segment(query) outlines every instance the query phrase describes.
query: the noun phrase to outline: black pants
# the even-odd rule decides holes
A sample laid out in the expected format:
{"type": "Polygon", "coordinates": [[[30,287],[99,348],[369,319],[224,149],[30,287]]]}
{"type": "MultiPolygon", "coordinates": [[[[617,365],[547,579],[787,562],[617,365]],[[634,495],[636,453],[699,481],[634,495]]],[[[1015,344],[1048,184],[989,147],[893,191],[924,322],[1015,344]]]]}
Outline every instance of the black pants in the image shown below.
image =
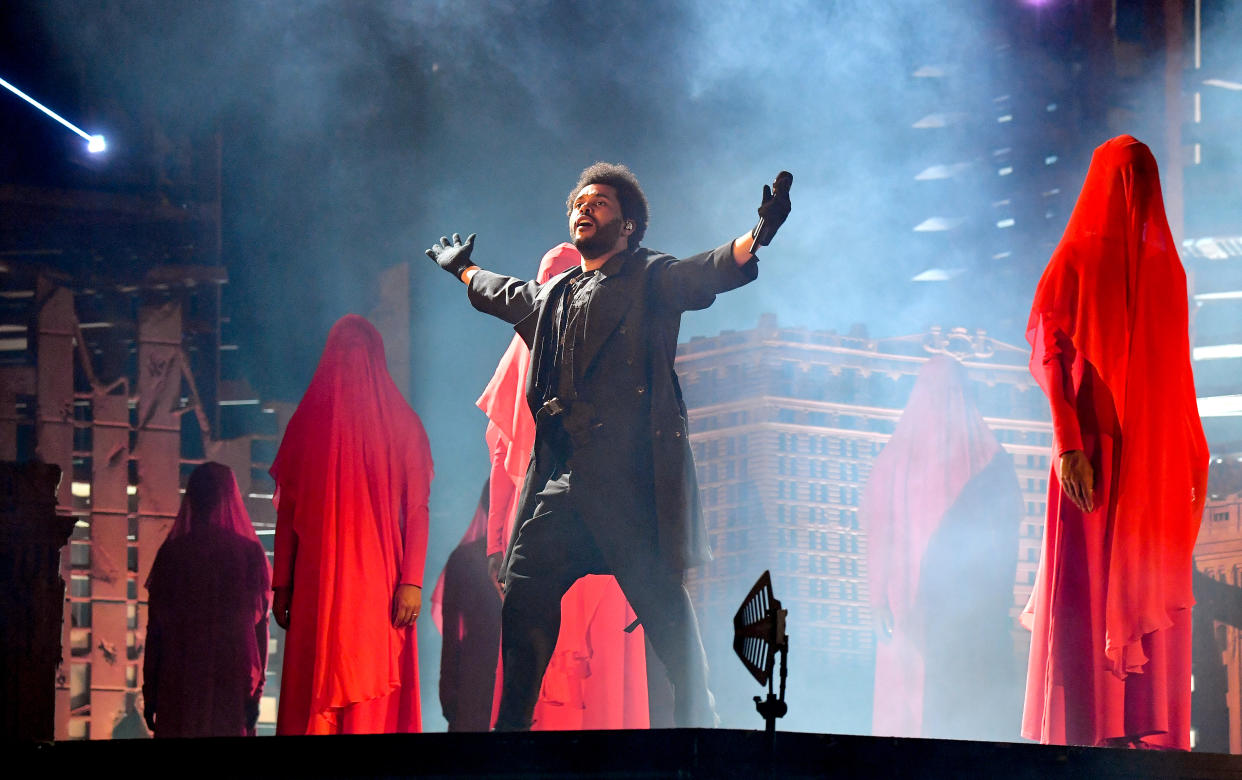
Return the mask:
{"type": "Polygon", "coordinates": [[[529,728],[545,670],[551,658],[559,632],[561,598],[578,578],[590,574],[613,574],[645,630],[646,637],[667,668],[675,693],[674,720],[681,727],[709,727],[714,725],[713,701],[707,686],[707,665],[697,620],[680,574],[659,562],[653,539],[631,539],[602,550],[588,527],[631,512],[654,512],[630,485],[619,481],[576,487],[572,468],[566,467],[539,492],[534,514],[521,525],[510,560],[502,610],[503,687],[496,728],[503,731],[529,728]]]}

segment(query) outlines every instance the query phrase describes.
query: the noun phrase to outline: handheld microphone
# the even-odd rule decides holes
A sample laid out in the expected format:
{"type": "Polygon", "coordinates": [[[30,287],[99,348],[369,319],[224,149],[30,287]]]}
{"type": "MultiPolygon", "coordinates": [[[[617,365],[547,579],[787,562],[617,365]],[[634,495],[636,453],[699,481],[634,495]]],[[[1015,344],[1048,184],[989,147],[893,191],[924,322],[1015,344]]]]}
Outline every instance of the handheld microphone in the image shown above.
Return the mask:
{"type": "MultiPolygon", "coordinates": [[[[753,254],[756,246],[765,246],[769,245],[783,219],[779,222],[769,222],[762,214],[751,234],[752,240],[749,252],[753,254]]],[[[787,201],[793,178],[789,171],[780,171],[777,176],[771,188],[771,200],[783,199],[787,201]]],[[[765,204],[770,201],[765,199],[765,204]]]]}

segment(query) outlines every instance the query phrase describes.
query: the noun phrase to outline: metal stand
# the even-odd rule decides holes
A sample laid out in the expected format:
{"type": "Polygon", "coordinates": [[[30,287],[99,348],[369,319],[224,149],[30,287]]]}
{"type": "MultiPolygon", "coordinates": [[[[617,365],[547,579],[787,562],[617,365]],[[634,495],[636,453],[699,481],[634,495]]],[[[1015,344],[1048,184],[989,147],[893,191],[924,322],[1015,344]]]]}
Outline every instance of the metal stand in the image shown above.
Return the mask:
{"type": "Polygon", "coordinates": [[[768,692],[766,698],[754,697],[757,711],[765,720],[765,732],[771,736],[775,731],[776,719],[786,715],[788,709],[785,698],[787,671],[786,660],[787,662],[788,645],[787,641],[778,648],[779,656],[779,674],[780,678],[779,697],[773,691],[773,679],[769,676],[768,685],[768,692]]]}

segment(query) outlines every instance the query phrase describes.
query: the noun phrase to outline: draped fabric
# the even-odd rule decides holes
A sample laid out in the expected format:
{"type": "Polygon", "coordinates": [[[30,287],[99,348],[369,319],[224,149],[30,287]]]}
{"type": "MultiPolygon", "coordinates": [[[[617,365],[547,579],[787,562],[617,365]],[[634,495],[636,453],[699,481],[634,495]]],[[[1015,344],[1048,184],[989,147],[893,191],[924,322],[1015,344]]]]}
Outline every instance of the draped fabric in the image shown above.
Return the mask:
{"type": "MultiPolygon", "coordinates": [[[[455,550],[462,549],[469,546],[476,541],[486,536],[489,511],[489,505],[490,479],[485,484],[475,511],[468,525],[455,550]]],[[[431,597],[431,616],[436,629],[444,634],[443,604],[445,599],[445,588],[446,572],[442,571],[438,578],[431,597]]]]}
{"type": "Polygon", "coordinates": [[[1033,349],[1030,369],[1051,401],[1054,424],[1054,457],[1076,448],[1086,451],[1095,473],[1095,510],[1085,514],[1062,495],[1055,469],[1050,478],[1047,530],[1035,590],[1022,618],[1034,631],[1023,734],[1034,739],[1088,743],[1168,730],[1172,746],[1186,746],[1188,740],[1175,709],[1189,703],[1189,667],[1181,671],[1181,637],[1192,603],[1192,553],[1206,492],[1208,451],[1197,409],[1189,352],[1186,278],[1164,212],[1156,162],[1147,147],[1130,136],[1118,136],[1097,148],[1067,228],[1037,287],[1026,334],[1033,349]],[[1106,670],[1119,682],[1142,673],[1146,678],[1117,686],[1088,675],[1083,686],[1067,685],[1075,663],[1106,670]]]}
{"type": "Polygon", "coordinates": [[[153,716],[157,737],[232,736],[252,735],[264,684],[268,637],[268,596],[271,578],[266,554],[253,528],[231,469],[209,461],[192,472],[175,523],[157,554],[146,584],[149,601],[143,680],[144,710],[149,719],[153,716]]]}
{"type": "MultiPolygon", "coordinates": [[[[927,627],[946,606],[925,603],[921,590],[930,573],[923,571],[930,543],[968,484],[1004,453],[976,407],[963,366],[951,357],[939,356],[925,363],[893,435],[873,464],[860,507],[860,522],[868,533],[868,573],[873,607],[892,610],[893,636],[877,643],[873,730],[876,735],[923,736],[925,650],[927,627]]],[[[970,543],[981,545],[992,538],[995,525],[1016,528],[1016,506],[997,505],[992,523],[984,523],[970,543]]],[[[1011,465],[997,479],[1015,481],[1011,465]]],[[[963,598],[980,598],[974,588],[963,588],[963,598]]],[[[967,580],[979,573],[962,569],[958,576],[967,580]]],[[[1000,554],[1016,555],[1016,547],[1000,554]]],[[[970,557],[965,550],[957,550],[962,558],[970,557]]]]}
{"type": "Polygon", "coordinates": [[[450,731],[488,731],[491,724],[492,703],[499,653],[501,600],[497,586],[488,571],[486,548],[487,544],[488,488],[486,483],[474,515],[459,544],[450,555],[432,597],[433,616],[443,636],[439,688],[441,706],[450,731]]]}
{"type": "MultiPolygon", "coordinates": [[[[648,727],[645,639],[641,627],[628,634],[622,630],[636,619],[614,577],[593,575],[580,579],[562,598],[561,628],[535,711],[534,730],[560,730],[594,728],[644,728],[648,727]]],[[[522,483],[526,475],[535,437],[535,425],[524,395],[531,353],[520,337],[515,336],[477,403],[489,419],[485,437],[492,462],[487,554],[503,554],[510,538],[522,483]]],[[[565,242],[544,254],[536,279],[542,284],[556,275],[579,264],[581,257],[572,245],[565,242]]],[[[493,718],[499,697],[502,670],[497,672],[493,718]]]]}
{"type": "Polygon", "coordinates": [[[290,625],[286,640],[278,732],[284,734],[420,730],[415,627],[395,629],[390,621],[394,592],[399,584],[421,586],[428,530],[428,495],[434,468],[424,428],[388,374],[381,335],[362,317],[349,314],[333,326],[311,384],[290,421],[271,470],[276,486],[278,519],[273,580],[276,587],[292,587],[290,625]]]}

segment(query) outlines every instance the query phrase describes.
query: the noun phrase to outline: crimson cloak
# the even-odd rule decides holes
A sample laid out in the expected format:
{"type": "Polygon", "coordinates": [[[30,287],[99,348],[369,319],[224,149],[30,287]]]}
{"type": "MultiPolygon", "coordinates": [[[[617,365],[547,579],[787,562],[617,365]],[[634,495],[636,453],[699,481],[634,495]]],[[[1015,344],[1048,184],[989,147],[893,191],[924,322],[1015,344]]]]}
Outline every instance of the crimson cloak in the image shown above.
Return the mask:
{"type": "Polygon", "coordinates": [[[274,587],[292,587],[290,623],[286,637],[277,734],[414,732],[421,729],[415,626],[393,628],[391,617],[394,594],[398,584],[422,585],[428,529],[428,497],[433,470],[429,444],[420,419],[407,404],[388,373],[381,335],[365,318],[349,314],[334,325],[311,383],[288,425],[270,473],[276,482],[277,525],[273,580],[274,587]]]}
{"type": "Polygon", "coordinates": [[[1186,277],[1165,216],[1156,161],[1145,145],[1124,134],[1097,147],[1068,226],[1038,285],[1026,333],[1033,350],[1030,369],[1050,399],[1054,427],[1053,472],[1050,478],[1043,552],[1033,593],[1022,620],[1033,632],[1022,734],[1042,742],[1095,745],[1142,738],[1156,746],[1189,749],[1192,554],[1205,498],[1208,452],[1198,413],[1189,353],[1186,277]],[[1084,450],[1094,472],[1094,511],[1083,513],[1063,494],[1056,471],[1061,453],[1084,450]]]}

